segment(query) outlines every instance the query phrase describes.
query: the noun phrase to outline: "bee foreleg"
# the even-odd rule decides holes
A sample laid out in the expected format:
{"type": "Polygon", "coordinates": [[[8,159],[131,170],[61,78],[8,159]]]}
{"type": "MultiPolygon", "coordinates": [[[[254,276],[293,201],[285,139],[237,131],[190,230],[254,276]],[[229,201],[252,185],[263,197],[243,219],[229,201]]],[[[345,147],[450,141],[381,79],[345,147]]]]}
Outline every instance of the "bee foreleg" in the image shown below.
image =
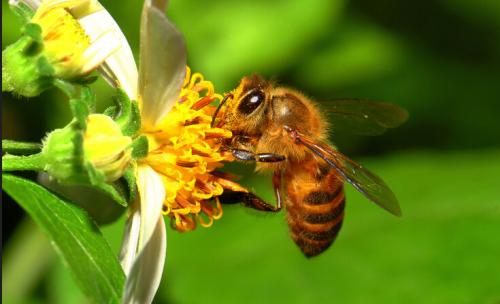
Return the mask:
{"type": "Polygon", "coordinates": [[[266,212],[277,212],[281,210],[281,206],[280,202],[276,207],[266,202],[262,199],[256,195],[250,192],[240,192],[230,191],[226,190],[219,198],[222,204],[233,204],[241,202],[244,206],[250,208],[266,212]]]}
{"type": "Polygon", "coordinates": [[[282,155],[271,153],[259,153],[257,154],[247,150],[239,149],[231,149],[232,154],[236,159],[244,161],[268,162],[279,162],[285,160],[285,157],[282,155]]]}
{"type": "Polygon", "coordinates": [[[275,196],[277,204],[276,208],[279,210],[282,208],[282,203],[281,186],[281,182],[282,174],[281,170],[275,170],[274,173],[272,181],[273,183],[273,187],[275,192],[275,196]]]}

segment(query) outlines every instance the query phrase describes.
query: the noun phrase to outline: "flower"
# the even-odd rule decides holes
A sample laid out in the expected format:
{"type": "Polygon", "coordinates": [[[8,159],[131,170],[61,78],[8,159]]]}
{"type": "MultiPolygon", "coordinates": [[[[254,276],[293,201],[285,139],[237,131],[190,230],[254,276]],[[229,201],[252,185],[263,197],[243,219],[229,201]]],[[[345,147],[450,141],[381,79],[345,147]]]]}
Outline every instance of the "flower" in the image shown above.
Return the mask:
{"type": "MultiPolygon", "coordinates": [[[[30,22],[23,27],[23,35],[19,40],[5,49],[2,53],[2,91],[13,91],[18,94],[29,97],[38,95],[52,84],[52,79],[74,80],[84,76],[100,66],[104,70],[119,67],[121,62],[133,60],[133,56],[124,37],[115,21],[97,0],[47,0],[43,1],[27,0],[10,0],[10,5],[15,9],[29,11],[33,10],[30,22]]],[[[128,79],[117,78],[123,84],[127,84],[128,79]]],[[[134,71],[128,71],[122,75],[131,75],[134,71]]],[[[136,92],[126,92],[132,94],[136,92]]]]}
{"type": "MultiPolygon", "coordinates": [[[[221,139],[232,137],[231,131],[210,127],[212,116],[215,109],[210,103],[222,97],[215,93],[212,83],[205,80],[201,74],[196,73],[192,75],[186,65],[185,43],[182,36],[164,14],[166,2],[145,0],[141,18],[140,64],[137,95],[129,95],[130,99],[137,100],[141,111],[141,129],[139,133],[148,138],[148,154],[138,161],[136,177],[139,194],[139,200],[132,206],[128,221],[122,246],[121,259],[127,278],[123,301],[127,303],[151,303],[160,281],[166,254],[166,233],[162,213],[171,218],[173,227],[179,231],[188,231],[194,229],[197,223],[203,226],[208,226],[223,214],[217,197],[222,194],[224,188],[245,192],[246,190],[214,170],[222,166],[221,162],[234,160],[229,152],[221,151],[221,139]]],[[[122,87],[128,93],[134,89],[122,87]]],[[[121,70],[131,70],[135,67],[121,70]]]]}

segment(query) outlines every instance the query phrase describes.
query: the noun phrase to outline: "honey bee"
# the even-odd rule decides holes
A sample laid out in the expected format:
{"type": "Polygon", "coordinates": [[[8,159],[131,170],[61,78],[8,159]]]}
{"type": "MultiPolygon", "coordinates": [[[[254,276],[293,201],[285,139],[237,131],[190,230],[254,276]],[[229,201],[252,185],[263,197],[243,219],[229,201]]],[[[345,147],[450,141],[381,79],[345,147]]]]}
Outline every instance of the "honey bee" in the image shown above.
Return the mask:
{"type": "Polygon", "coordinates": [[[323,113],[329,111],[333,117],[333,128],[344,126],[358,133],[376,135],[383,133],[386,129],[397,127],[407,119],[408,114],[404,109],[392,104],[359,100],[338,100],[330,102],[328,110],[320,110],[317,104],[294,89],[274,85],[255,75],[242,78],[238,87],[226,95],[213,115],[212,125],[232,131],[233,137],[223,144],[238,161],[256,161],[256,170],[274,170],[272,182],[276,199],[276,206],[271,205],[252,193],[225,193],[223,202],[230,203],[242,202],[245,206],[263,211],[276,212],[285,206],[287,220],[291,236],[306,257],[314,257],[329,248],[338,234],[343,222],[345,201],[344,182],[351,184],[368,199],[394,215],[401,216],[401,210],[394,194],[379,177],[345,156],[327,142],[329,125],[323,113]]]}

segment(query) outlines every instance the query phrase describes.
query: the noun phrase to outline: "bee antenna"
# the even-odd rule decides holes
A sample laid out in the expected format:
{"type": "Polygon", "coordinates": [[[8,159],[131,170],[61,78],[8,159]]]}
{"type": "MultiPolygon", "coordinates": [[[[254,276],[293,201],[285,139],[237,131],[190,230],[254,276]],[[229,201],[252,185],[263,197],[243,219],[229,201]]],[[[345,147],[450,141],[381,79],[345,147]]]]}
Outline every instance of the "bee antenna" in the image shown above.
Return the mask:
{"type": "Polygon", "coordinates": [[[220,109],[225,103],[229,97],[233,98],[233,94],[229,94],[225,95],[221,102],[219,104],[214,113],[212,117],[211,126],[212,127],[214,126],[215,120],[220,110],[220,109]]]}

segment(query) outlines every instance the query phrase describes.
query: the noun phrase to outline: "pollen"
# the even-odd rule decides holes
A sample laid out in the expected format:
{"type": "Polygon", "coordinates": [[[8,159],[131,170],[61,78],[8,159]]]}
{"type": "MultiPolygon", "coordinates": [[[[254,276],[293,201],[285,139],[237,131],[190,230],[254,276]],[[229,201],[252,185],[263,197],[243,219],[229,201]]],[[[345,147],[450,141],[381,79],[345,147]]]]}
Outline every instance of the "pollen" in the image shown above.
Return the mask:
{"type": "Polygon", "coordinates": [[[171,218],[172,227],[181,232],[188,231],[195,229],[197,223],[204,227],[210,227],[213,222],[222,216],[222,208],[218,197],[227,189],[246,192],[247,190],[232,180],[226,175],[216,169],[223,167],[223,162],[234,161],[231,153],[223,149],[221,141],[232,137],[231,131],[210,126],[215,107],[213,104],[216,100],[220,101],[222,96],[214,92],[213,84],[198,73],[192,74],[187,67],[186,77],[180,94],[176,104],[166,117],[153,129],[149,129],[143,133],[148,137],[149,145],[149,154],[143,161],[161,175],[166,191],[166,197],[163,203],[163,214],[171,218]]]}

